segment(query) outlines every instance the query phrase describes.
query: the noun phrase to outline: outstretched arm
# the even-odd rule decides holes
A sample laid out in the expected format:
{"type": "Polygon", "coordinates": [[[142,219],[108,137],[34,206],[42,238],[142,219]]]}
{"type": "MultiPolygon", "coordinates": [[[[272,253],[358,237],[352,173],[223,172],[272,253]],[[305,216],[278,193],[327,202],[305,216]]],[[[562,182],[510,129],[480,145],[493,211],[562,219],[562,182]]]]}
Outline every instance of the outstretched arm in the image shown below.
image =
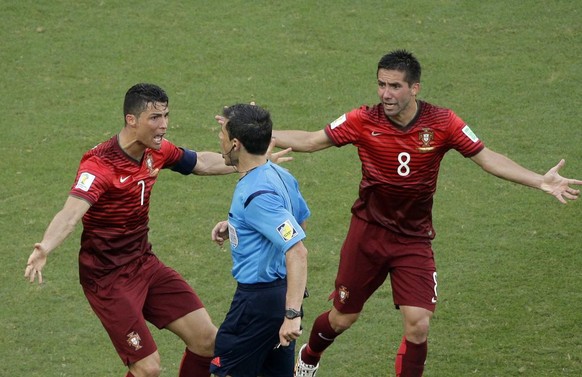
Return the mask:
{"type": "Polygon", "coordinates": [[[44,233],[43,239],[40,243],[36,243],[32,252],[28,259],[24,277],[28,279],[32,284],[38,276],[39,285],[42,283],[42,270],[46,262],[48,254],[56,248],[67,238],[90,207],[89,203],[81,199],[75,197],[69,196],[63,207],[63,209],[56,214],[44,233]]]}
{"type": "Polygon", "coordinates": [[[293,151],[300,152],[315,152],[330,147],[334,145],[327,135],[324,130],[312,131],[314,132],[298,130],[277,131],[273,130],[273,136],[276,140],[276,146],[282,148],[292,148],[293,151]]]}
{"type": "Polygon", "coordinates": [[[211,152],[203,151],[201,152],[197,152],[197,161],[192,173],[198,175],[221,175],[228,174],[232,173],[236,171],[235,167],[226,165],[224,159],[221,154],[216,152],[211,152]]]}
{"type": "MultiPolygon", "coordinates": [[[[203,151],[201,152],[197,152],[197,161],[192,173],[198,175],[220,175],[229,174],[237,171],[234,166],[227,166],[223,157],[220,153],[203,151]]],[[[291,161],[293,157],[285,157],[292,150],[289,148],[273,153],[272,150],[275,145],[275,141],[274,138],[271,142],[267,151],[267,159],[270,159],[274,163],[279,164],[283,162],[291,161]]]]}
{"type": "Polygon", "coordinates": [[[507,157],[503,155],[486,148],[485,148],[471,159],[476,163],[484,170],[489,173],[503,179],[541,190],[555,197],[561,202],[567,204],[567,200],[574,200],[578,198],[580,191],[569,186],[573,185],[582,185],[582,180],[564,178],[557,173],[564,165],[566,161],[562,160],[544,175],[533,172],[523,167],[507,157]]]}

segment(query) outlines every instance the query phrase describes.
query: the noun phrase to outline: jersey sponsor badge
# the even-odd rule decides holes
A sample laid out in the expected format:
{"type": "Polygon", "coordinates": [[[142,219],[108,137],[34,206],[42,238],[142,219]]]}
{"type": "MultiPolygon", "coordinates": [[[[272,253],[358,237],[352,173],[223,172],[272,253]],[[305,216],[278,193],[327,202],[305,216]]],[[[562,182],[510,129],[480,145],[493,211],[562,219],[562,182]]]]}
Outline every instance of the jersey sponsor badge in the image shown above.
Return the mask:
{"type": "Polygon", "coordinates": [[[79,177],[79,178],[75,187],[77,189],[83,190],[83,191],[87,192],[90,188],[95,178],[95,176],[89,173],[85,172],[83,172],[79,177]]]}
{"type": "Polygon", "coordinates": [[[285,241],[286,242],[287,242],[294,238],[298,233],[297,231],[289,220],[286,220],[285,222],[281,224],[277,227],[277,231],[285,241]]]}
{"type": "Polygon", "coordinates": [[[462,132],[474,142],[480,141],[479,140],[479,139],[470,128],[468,125],[465,125],[462,130],[462,132]]]}
{"type": "Polygon", "coordinates": [[[331,123],[330,124],[331,129],[334,129],[339,126],[345,122],[347,118],[346,114],[344,114],[338,118],[331,123]]]}
{"type": "Polygon", "coordinates": [[[238,245],[238,238],[237,233],[235,227],[230,224],[230,221],[228,224],[229,237],[229,241],[232,247],[236,248],[238,245]]]}

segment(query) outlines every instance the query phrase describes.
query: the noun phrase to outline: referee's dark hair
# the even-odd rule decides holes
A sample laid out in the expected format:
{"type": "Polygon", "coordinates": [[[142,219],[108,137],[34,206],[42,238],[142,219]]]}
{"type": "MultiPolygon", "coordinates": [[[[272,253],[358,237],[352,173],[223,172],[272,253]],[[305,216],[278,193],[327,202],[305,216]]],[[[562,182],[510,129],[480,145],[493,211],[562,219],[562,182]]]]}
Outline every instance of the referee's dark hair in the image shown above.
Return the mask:
{"type": "Polygon", "coordinates": [[[268,111],[258,106],[249,104],[236,104],[229,107],[224,108],[223,115],[228,121],[225,128],[228,133],[230,141],[235,138],[241,141],[248,153],[255,155],[262,155],[266,153],[271,140],[272,132],[272,120],[268,111]]]}

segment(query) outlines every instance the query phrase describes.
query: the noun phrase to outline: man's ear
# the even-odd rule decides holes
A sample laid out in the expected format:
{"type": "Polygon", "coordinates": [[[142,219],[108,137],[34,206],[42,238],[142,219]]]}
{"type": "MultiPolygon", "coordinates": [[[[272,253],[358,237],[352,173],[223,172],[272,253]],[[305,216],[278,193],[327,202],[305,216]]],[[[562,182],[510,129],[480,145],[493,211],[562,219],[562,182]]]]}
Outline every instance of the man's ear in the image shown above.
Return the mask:
{"type": "Polygon", "coordinates": [[[233,138],[232,141],[233,149],[236,151],[240,150],[240,148],[242,145],[242,144],[237,138],[233,138]]]}
{"type": "Polygon", "coordinates": [[[137,119],[135,115],[131,114],[126,114],[125,117],[125,124],[132,127],[136,125],[137,121],[137,119]]]}
{"type": "Polygon", "coordinates": [[[418,95],[420,91],[421,88],[420,83],[414,83],[412,87],[412,92],[414,96],[418,95]]]}

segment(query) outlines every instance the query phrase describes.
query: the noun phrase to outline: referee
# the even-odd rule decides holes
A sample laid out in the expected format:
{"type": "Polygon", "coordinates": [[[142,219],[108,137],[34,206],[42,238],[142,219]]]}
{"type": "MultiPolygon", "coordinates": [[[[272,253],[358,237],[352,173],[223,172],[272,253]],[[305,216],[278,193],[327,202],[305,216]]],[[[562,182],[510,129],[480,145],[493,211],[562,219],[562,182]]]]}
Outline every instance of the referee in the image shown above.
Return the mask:
{"type": "Polygon", "coordinates": [[[267,154],[272,134],[272,121],[267,111],[253,104],[238,104],[224,109],[223,115],[215,117],[222,127],[219,136],[224,163],[238,169],[240,177],[235,189],[227,221],[221,221],[212,229],[212,239],[220,245],[229,238],[233,262],[232,273],[238,284],[230,309],[218,331],[210,372],[217,376],[250,377],[262,376],[293,377],[295,341],[301,334],[302,303],[306,287],[307,273],[307,250],[302,242],[306,236],[302,226],[311,213],[299,190],[297,181],[289,172],[268,161],[267,154]]]}

